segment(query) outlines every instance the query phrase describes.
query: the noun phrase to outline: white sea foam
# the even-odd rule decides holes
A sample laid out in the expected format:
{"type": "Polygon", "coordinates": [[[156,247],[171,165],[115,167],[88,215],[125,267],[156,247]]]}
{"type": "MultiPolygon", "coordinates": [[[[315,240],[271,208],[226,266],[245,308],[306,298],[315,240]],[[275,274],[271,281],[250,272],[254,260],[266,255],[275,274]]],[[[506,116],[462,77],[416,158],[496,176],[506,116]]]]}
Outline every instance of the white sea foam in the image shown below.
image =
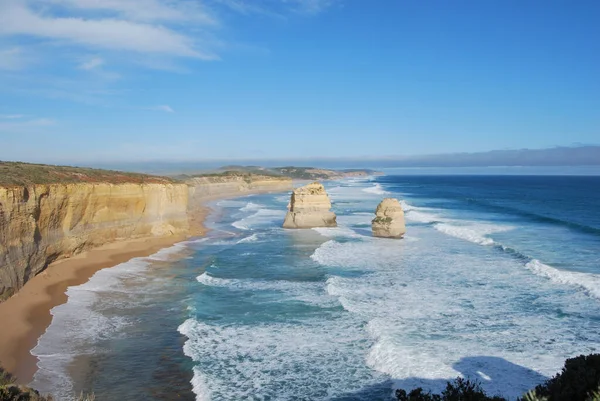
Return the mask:
{"type": "Polygon", "coordinates": [[[593,297],[600,299],[600,276],[596,274],[570,271],[560,270],[542,263],[538,260],[535,259],[526,264],[526,267],[536,274],[548,278],[554,282],[582,288],[593,297]]]}
{"type": "Polygon", "coordinates": [[[371,194],[380,195],[386,195],[390,193],[382,188],[384,187],[382,187],[380,183],[376,183],[376,184],[370,187],[364,188],[363,191],[371,194]]]}
{"type": "MultiPolygon", "coordinates": [[[[329,241],[320,246],[311,257],[324,266],[348,271],[361,270],[363,275],[346,277],[333,275],[326,282],[327,293],[336,297],[347,311],[368,321],[367,330],[374,343],[367,354],[366,361],[369,366],[395,379],[395,387],[410,388],[421,386],[436,391],[441,390],[447,380],[460,375],[480,380],[487,391],[493,394],[501,393],[513,399],[557,371],[569,355],[583,352],[593,352],[593,346],[600,336],[585,329],[587,318],[581,318],[580,314],[593,316],[595,308],[578,293],[556,295],[555,285],[527,272],[520,261],[486,247],[478,248],[463,252],[457,242],[426,227],[413,229],[419,237],[426,237],[427,241],[397,241],[398,246],[391,246],[384,241],[368,240],[344,242],[329,241]],[[555,324],[555,318],[547,312],[558,308],[565,313],[572,311],[561,325],[555,324]],[[543,295],[534,303],[527,297],[533,292],[543,295]],[[576,335],[572,327],[581,327],[576,335]],[[583,331],[586,339],[578,338],[583,331]],[[444,249],[456,249],[452,254],[444,249]],[[584,351],[579,348],[586,343],[584,351]]],[[[571,284],[596,283],[579,274],[563,276],[539,266],[531,266],[558,280],[571,284]]],[[[497,231],[491,227],[480,232],[497,231]]]]}
{"type": "Polygon", "coordinates": [[[148,256],[148,259],[163,261],[167,261],[172,260],[178,256],[178,254],[188,249],[186,242],[181,242],[175,244],[170,247],[164,248],[152,255],[148,256]]]}
{"type": "Polygon", "coordinates": [[[191,382],[193,389],[193,391],[196,395],[196,401],[211,401],[212,394],[209,388],[208,379],[197,366],[193,370],[194,374],[191,382]]]}
{"type": "Polygon", "coordinates": [[[244,243],[254,242],[258,241],[259,237],[258,234],[251,234],[253,235],[240,239],[241,240],[237,241],[237,244],[244,243]]]}
{"type": "Polygon", "coordinates": [[[326,237],[333,238],[337,237],[358,238],[363,237],[350,228],[346,227],[318,227],[311,229],[326,237]]]}
{"type": "Polygon", "coordinates": [[[103,269],[95,273],[89,281],[81,285],[69,287],[66,292],[68,299],[66,303],[55,307],[51,310],[53,320],[30,353],[38,358],[38,369],[31,384],[43,393],[53,393],[57,399],[70,399],[74,393],[68,369],[71,362],[76,356],[84,354],[95,354],[103,351],[94,346],[95,342],[115,336],[121,329],[130,323],[122,316],[114,316],[103,312],[103,308],[110,308],[121,302],[132,302],[139,294],[132,293],[124,285],[123,280],[142,277],[149,264],[144,258],[136,258],[111,268],[103,269]],[[68,341],[65,341],[65,331],[68,331],[68,341]],[[103,297],[105,292],[110,292],[111,296],[103,297]]]}
{"type": "Polygon", "coordinates": [[[249,216],[243,218],[232,223],[232,227],[233,226],[244,231],[251,230],[256,227],[267,225],[271,225],[276,222],[280,221],[282,222],[285,216],[286,210],[278,210],[265,208],[261,208],[253,214],[249,216]]]}
{"type": "Polygon", "coordinates": [[[287,204],[290,200],[290,195],[289,195],[285,194],[287,195],[278,196],[273,199],[279,203],[283,203],[287,204]]]}
{"type": "Polygon", "coordinates": [[[483,228],[476,226],[460,226],[448,224],[441,223],[435,225],[435,228],[441,232],[451,236],[472,242],[477,244],[484,245],[493,245],[494,241],[490,238],[486,237],[490,232],[483,228]]]}
{"type": "MultiPolygon", "coordinates": [[[[183,351],[195,361],[193,385],[198,400],[243,399],[329,399],[393,379],[395,388],[413,388],[419,386],[436,391],[442,390],[446,381],[460,375],[478,379],[489,393],[515,398],[558,371],[566,358],[576,354],[593,352],[600,340],[597,330],[589,330],[589,323],[597,314],[597,304],[584,293],[597,294],[596,278],[579,273],[564,272],[532,261],[523,269],[523,262],[494,247],[493,234],[514,228],[492,222],[461,220],[440,209],[415,207],[404,202],[407,221],[429,224],[414,224],[402,242],[361,236],[361,230],[353,226],[369,220],[371,213],[347,215],[354,210],[374,210],[377,200],[370,191],[363,191],[364,181],[331,188],[332,199],[341,203],[340,228],[314,230],[331,239],[318,247],[310,256],[329,276],[326,283],[217,278],[206,272],[198,277],[198,282],[211,287],[224,287],[229,295],[241,290],[249,303],[254,292],[269,291],[268,302],[276,303],[297,300],[310,304],[311,316],[303,319],[294,313],[294,323],[266,322],[255,324],[212,321],[210,325],[190,318],[178,330],[188,337],[183,351]],[[564,283],[583,291],[556,291],[564,283]]],[[[252,215],[241,222],[249,229],[256,229],[262,240],[271,239],[272,232],[257,230],[271,226],[274,221],[252,215]]]]}
{"type": "Polygon", "coordinates": [[[265,207],[264,205],[259,204],[251,202],[248,202],[245,206],[239,209],[239,210],[244,212],[255,211],[259,210],[265,207]]]}
{"type": "Polygon", "coordinates": [[[206,272],[204,272],[196,278],[198,282],[207,286],[227,286],[230,282],[231,284],[231,280],[220,278],[214,277],[210,275],[206,272]]]}
{"type": "Polygon", "coordinates": [[[436,209],[421,207],[414,206],[403,200],[401,203],[402,207],[405,212],[405,216],[407,220],[416,222],[420,223],[424,223],[443,222],[449,220],[441,216],[441,211],[436,209]]]}
{"type": "Polygon", "coordinates": [[[238,325],[216,326],[189,319],[179,327],[179,331],[188,338],[184,346],[184,353],[198,363],[194,372],[194,388],[199,400],[207,394],[212,394],[212,399],[267,399],[290,400],[302,399],[323,400],[357,390],[362,386],[381,382],[384,377],[364,366],[365,335],[356,321],[349,316],[340,315],[333,318],[333,322],[326,318],[306,320],[302,322],[249,325],[238,325]]]}
{"type": "Polygon", "coordinates": [[[227,200],[222,200],[216,203],[217,207],[232,208],[239,208],[243,207],[248,203],[245,201],[241,200],[237,200],[225,199],[227,200]]]}
{"type": "Polygon", "coordinates": [[[69,374],[70,364],[76,356],[97,354],[108,351],[97,347],[98,342],[119,336],[123,329],[133,323],[123,314],[114,314],[114,308],[122,309],[132,305],[138,305],[141,300],[164,291],[164,283],[161,279],[148,276],[148,268],[153,261],[169,261],[198,241],[185,241],[163,249],[147,257],[135,258],[112,267],[99,270],[84,284],[68,287],[66,303],[54,307],[50,312],[54,318],[31,352],[38,360],[38,369],[31,384],[43,393],[50,393],[60,400],[70,400],[74,393],[73,383],[69,374]],[[68,341],[65,341],[65,333],[68,333],[68,341]]]}
{"type": "Polygon", "coordinates": [[[355,213],[351,214],[338,214],[337,219],[338,226],[343,226],[347,227],[349,226],[366,225],[370,226],[372,220],[375,216],[374,213],[355,213]]]}
{"type": "Polygon", "coordinates": [[[286,299],[327,307],[337,305],[337,300],[333,298],[324,290],[321,282],[292,281],[286,280],[264,280],[242,279],[227,279],[215,277],[206,272],[197,277],[197,281],[207,286],[222,287],[227,287],[233,289],[248,291],[277,291],[281,293],[281,300],[286,299]]]}

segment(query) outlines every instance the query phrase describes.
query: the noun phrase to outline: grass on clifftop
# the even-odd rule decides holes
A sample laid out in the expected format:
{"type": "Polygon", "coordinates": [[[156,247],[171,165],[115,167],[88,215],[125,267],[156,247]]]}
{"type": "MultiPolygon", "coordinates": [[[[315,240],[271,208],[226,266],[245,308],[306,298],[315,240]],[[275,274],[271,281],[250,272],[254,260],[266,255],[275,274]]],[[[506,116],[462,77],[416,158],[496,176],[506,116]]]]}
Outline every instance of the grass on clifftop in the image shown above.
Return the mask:
{"type": "Polygon", "coordinates": [[[129,183],[171,183],[175,180],[166,177],[154,176],[144,174],[98,169],[38,164],[33,164],[18,162],[4,162],[0,161],[0,186],[24,186],[36,184],[71,183],[110,183],[114,184],[129,183]]]}

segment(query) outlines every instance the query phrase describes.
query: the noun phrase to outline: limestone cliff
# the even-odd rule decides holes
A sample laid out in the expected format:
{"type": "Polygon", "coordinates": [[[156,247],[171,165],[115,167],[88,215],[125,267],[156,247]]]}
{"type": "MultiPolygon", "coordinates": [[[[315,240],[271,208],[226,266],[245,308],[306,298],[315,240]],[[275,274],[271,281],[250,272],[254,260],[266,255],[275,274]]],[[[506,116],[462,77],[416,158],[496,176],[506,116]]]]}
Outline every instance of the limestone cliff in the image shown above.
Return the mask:
{"type": "Polygon", "coordinates": [[[96,183],[84,182],[63,184],[59,183],[0,187],[0,299],[16,291],[54,260],[70,256],[86,249],[120,239],[148,236],[160,236],[187,232],[188,226],[187,214],[188,202],[188,186],[184,184],[164,183],[96,183]]]}
{"type": "Polygon", "coordinates": [[[190,187],[190,199],[196,201],[200,201],[216,197],[221,198],[231,196],[242,196],[246,194],[261,192],[276,192],[289,190],[293,188],[292,179],[285,177],[278,177],[255,175],[256,174],[246,175],[241,174],[239,175],[220,175],[195,177],[185,180],[190,187]]]}
{"type": "Polygon", "coordinates": [[[394,238],[402,238],[406,231],[405,224],[404,213],[400,203],[396,198],[385,198],[378,206],[376,210],[376,216],[372,223],[372,227],[373,235],[377,237],[394,238]]]}
{"type": "Polygon", "coordinates": [[[289,210],[285,218],[283,225],[284,228],[302,228],[325,227],[337,227],[336,214],[331,211],[331,202],[322,184],[315,182],[296,189],[292,193],[290,202],[288,206],[289,210]]]}

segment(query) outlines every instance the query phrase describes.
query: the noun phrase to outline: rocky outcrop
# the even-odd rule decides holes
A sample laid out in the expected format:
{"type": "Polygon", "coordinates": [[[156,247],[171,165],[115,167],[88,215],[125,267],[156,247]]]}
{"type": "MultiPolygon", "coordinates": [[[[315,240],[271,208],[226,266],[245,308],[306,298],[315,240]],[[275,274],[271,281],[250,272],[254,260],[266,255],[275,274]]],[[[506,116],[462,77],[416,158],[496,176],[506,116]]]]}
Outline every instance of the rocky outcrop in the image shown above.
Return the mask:
{"type": "Polygon", "coordinates": [[[0,187],[0,300],[20,289],[27,281],[40,272],[50,263],[58,259],[68,257],[87,249],[117,240],[149,236],[163,236],[188,232],[188,186],[184,184],[164,183],[125,183],[121,184],[99,183],[75,183],[71,184],[55,184],[0,187]]]}
{"type": "Polygon", "coordinates": [[[400,203],[397,199],[391,198],[385,198],[378,206],[376,210],[376,217],[372,221],[372,229],[373,235],[377,237],[394,238],[402,238],[406,231],[405,224],[404,213],[400,203]]]}
{"type": "Polygon", "coordinates": [[[337,227],[336,214],[331,211],[331,202],[322,184],[315,182],[296,189],[292,193],[290,202],[288,206],[289,210],[285,218],[283,225],[284,228],[302,228],[325,227],[337,227]]]}

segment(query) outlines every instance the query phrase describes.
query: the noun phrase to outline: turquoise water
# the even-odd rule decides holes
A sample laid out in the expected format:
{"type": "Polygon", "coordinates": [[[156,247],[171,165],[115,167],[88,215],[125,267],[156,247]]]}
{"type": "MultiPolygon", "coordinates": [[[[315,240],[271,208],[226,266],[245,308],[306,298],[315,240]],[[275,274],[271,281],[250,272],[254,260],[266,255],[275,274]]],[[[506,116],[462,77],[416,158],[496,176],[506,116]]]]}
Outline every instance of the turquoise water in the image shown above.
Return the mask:
{"type": "Polygon", "coordinates": [[[489,392],[514,398],[559,371],[566,358],[600,350],[600,177],[412,177],[386,176],[369,179],[325,183],[338,215],[339,228],[293,231],[280,228],[289,198],[287,194],[263,195],[215,202],[209,224],[213,229],[206,238],[182,243],[149,258],[138,259],[100,272],[84,285],[69,288],[69,303],[53,309],[54,321],[33,352],[41,358],[34,386],[64,397],[74,391],[93,390],[100,399],[293,400],[389,400],[395,388],[425,387],[437,391],[449,380],[460,375],[478,379],[489,392]],[[409,231],[401,241],[371,238],[370,224],[376,204],[386,195],[403,199],[409,231]]]}

